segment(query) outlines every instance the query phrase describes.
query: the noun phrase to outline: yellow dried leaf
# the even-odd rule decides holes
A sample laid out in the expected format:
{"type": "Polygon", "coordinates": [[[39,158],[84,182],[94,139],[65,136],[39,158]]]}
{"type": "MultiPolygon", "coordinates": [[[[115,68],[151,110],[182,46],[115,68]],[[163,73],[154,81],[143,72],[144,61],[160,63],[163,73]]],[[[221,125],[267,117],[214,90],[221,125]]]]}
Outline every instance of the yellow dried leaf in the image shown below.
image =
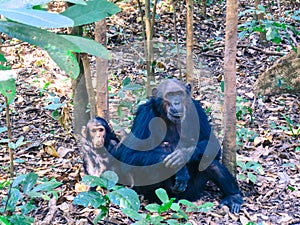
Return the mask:
{"type": "Polygon", "coordinates": [[[51,156],[59,158],[60,156],[59,155],[53,146],[45,146],[45,148],[44,148],[48,155],[49,154],[51,156]]]}
{"type": "Polygon", "coordinates": [[[22,128],[24,133],[27,133],[30,129],[30,127],[29,126],[25,126],[22,128]]]}
{"type": "Polygon", "coordinates": [[[82,183],[76,183],[75,186],[75,192],[79,193],[80,192],[88,191],[89,188],[87,188],[89,187],[82,183]]]}

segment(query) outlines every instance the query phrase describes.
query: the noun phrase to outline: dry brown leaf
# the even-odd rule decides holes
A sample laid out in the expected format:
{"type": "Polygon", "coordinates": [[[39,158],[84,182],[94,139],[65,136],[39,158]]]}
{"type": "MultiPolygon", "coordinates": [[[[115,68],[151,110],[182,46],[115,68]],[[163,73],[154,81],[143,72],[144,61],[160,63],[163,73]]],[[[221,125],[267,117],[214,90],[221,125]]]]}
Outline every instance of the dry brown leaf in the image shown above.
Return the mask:
{"type": "Polygon", "coordinates": [[[80,192],[88,191],[89,187],[82,183],[76,183],[75,186],[75,192],[79,193],[80,192]]]}
{"type": "Polygon", "coordinates": [[[45,146],[44,149],[47,154],[54,157],[59,158],[60,157],[56,150],[53,146],[45,146]]]}

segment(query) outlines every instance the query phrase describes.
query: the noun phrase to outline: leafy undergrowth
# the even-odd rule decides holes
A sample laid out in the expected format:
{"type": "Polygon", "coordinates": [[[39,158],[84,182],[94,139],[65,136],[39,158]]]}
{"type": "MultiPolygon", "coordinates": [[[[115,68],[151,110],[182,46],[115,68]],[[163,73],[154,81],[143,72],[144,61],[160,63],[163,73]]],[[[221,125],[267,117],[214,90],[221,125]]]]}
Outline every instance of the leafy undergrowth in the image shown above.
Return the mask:
{"type": "MultiPolygon", "coordinates": [[[[245,203],[239,215],[230,214],[227,208],[217,209],[221,197],[219,192],[214,185],[209,184],[204,196],[197,204],[201,205],[206,202],[213,202],[215,206],[213,210],[208,212],[190,213],[188,221],[192,224],[246,224],[250,222],[266,224],[300,224],[300,218],[300,117],[299,113],[300,105],[299,95],[286,94],[273,96],[254,97],[252,87],[260,73],[266,70],[279,56],[270,54],[277,49],[287,53],[291,48],[287,41],[283,41],[279,44],[270,44],[264,48],[257,42],[258,34],[252,34],[246,39],[239,41],[238,56],[238,76],[237,80],[238,90],[237,108],[238,124],[237,134],[238,140],[238,174],[239,184],[244,194],[245,203]],[[256,48],[244,47],[248,45],[257,47],[256,48]]],[[[36,208],[29,214],[34,218],[35,224],[91,224],[98,210],[71,204],[81,190],[82,164],[76,141],[73,136],[71,125],[72,106],[71,101],[71,80],[57,68],[44,52],[37,48],[33,48],[24,43],[19,43],[4,36],[3,40],[13,45],[3,49],[13,68],[18,71],[17,88],[17,96],[11,113],[12,117],[13,136],[16,140],[23,136],[24,144],[15,151],[15,163],[17,175],[33,172],[38,174],[40,179],[47,177],[63,183],[58,189],[58,199],[53,198],[49,202],[41,199],[35,202],[36,208]]],[[[137,40],[141,33],[141,25],[137,23],[138,17],[137,11],[122,2],[123,12],[109,21],[109,43],[113,53],[113,60],[111,64],[110,90],[111,94],[110,104],[113,124],[116,129],[126,128],[132,119],[124,113],[122,118],[118,107],[121,103],[126,111],[129,105],[126,101],[131,102],[129,111],[134,111],[134,105],[144,97],[140,91],[134,92],[125,91],[124,84],[128,84],[128,78],[134,83],[143,84],[145,69],[136,53],[143,45],[137,40]]],[[[199,43],[194,47],[197,59],[196,70],[202,76],[201,80],[195,77],[193,96],[200,100],[212,119],[212,123],[218,135],[222,140],[222,95],[221,88],[224,41],[224,2],[219,2],[208,7],[208,17],[204,18],[200,14],[198,5],[196,8],[195,37],[199,43]]],[[[166,6],[161,6],[159,13],[160,17],[155,33],[158,41],[157,79],[161,79],[171,74],[178,76],[176,58],[172,50],[175,46],[167,42],[173,34],[172,15],[166,6]]],[[[6,145],[1,145],[0,154],[0,182],[4,182],[9,176],[9,159],[6,145]]],[[[129,224],[134,222],[124,215],[118,207],[111,206],[108,224],[129,224]]],[[[177,19],[178,33],[180,40],[184,40],[185,30],[185,10],[182,4],[176,12],[181,12],[177,19]]],[[[5,126],[4,100],[1,95],[1,114],[0,127],[5,126]]],[[[294,5],[283,5],[280,10],[291,10],[294,5]]],[[[274,15],[279,12],[277,5],[272,7],[274,15]]],[[[7,193],[0,190],[0,200],[7,193]]],[[[240,6],[247,8],[246,2],[241,1],[240,6]]],[[[0,134],[0,139],[6,138],[5,132],[0,134]]],[[[145,206],[143,202],[141,209],[142,213],[145,206]]],[[[298,43],[300,37],[294,37],[298,43]]]]}

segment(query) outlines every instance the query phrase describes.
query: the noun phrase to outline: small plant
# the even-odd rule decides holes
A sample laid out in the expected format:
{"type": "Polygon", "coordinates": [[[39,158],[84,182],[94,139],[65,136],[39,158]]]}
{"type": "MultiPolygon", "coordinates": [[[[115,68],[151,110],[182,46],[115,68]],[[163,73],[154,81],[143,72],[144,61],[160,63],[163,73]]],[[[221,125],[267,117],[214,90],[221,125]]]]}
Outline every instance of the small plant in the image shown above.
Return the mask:
{"type": "MultiPolygon", "coordinates": [[[[252,9],[248,9],[240,13],[239,16],[243,16],[248,13],[253,13],[257,15],[260,14],[265,14],[265,19],[258,21],[254,19],[251,20],[238,26],[238,28],[241,32],[239,34],[239,38],[242,39],[246,36],[251,34],[255,32],[264,33],[266,34],[266,40],[277,44],[281,43],[284,36],[295,52],[297,50],[289,34],[292,33],[296,36],[300,36],[300,33],[295,26],[288,24],[284,21],[284,18],[280,18],[279,20],[275,20],[274,16],[270,13],[266,13],[266,8],[261,5],[259,5],[257,10],[253,8],[252,9]]],[[[289,10],[286,12],[286,16],[290,16],[292,20],[300,21],[299,17],[300,11],[296,10],[292,16],[289,10]]]]}
{"type": "Polygon", "coordinates": [[[53,111],[52,112],[52,117],[57,120],[59,119],[60,114],[59,109],[60,109],[67,103],[63,102],[61,104],[61,99],[59,97],[55,96],[52,94],[50,94],[48,98],[47,97],[46,101],[51,103],[43,108],[53,111]]]}
{"type": "Polygon", "coordinates": [[[23,174],[16,177],[13,182],[9,180],[0,183],[0,190],[7,190],[8,194],[2,200],[0,210],[0,214],[3,214],[0,217],[0,224],[11,225],[9,224],[18,225],[31,224],[35,221],[32,217],[28,216],[30,212],[37,208],[35,204],[35,199],[41,198],[45,200],[50,200],[51,196],[58,198],[58,194],[54,189],[63,184],[53,179],[49,181],[45,179],[42,181],[38,181],[38,175],[32,172],[28,174],[23,174]]]}
{"type": "Polygon", "coordinates": [[[236,141],[237,146],[244,146],[244,144],[246,141],[253,142],[256,136],[257,138],[258,134],[256,132],[244,127],[239,127],[238,125],[236,133],[237,137],[236,141]]]}
{"type": "Polygon", "coordinates": [[[288,129],[291,132],[292,136],[296,138],[297,137],[300,135],[300,125],[298,124],[294,124],[294,122],[289,118],[283,114],[280,114],[283,116],[287,123],[288,127],[288,128],[281,126],[279,127],[282,128],[282,129],[287,131],[288,129]]]}
{"type": "Polygon", "coordinates": [[[126,77],[123,81],[122,85],[123,87],[119,90],[118,95],[118,96],[121,100],[120,104],[118,107],[118,114],[120,118],[123,118],[122,108],[126,108],[133,114],[136,110],[137,106],[142,103],[146,100],[146,91],[144,87],[142,85],[138,84],[132,83],[130,78],[126,77]],[[135,102],[133,103],[130,101],[125,101],[123,100],[127,94],[130,95],[130,94],[134,96],[135,102]]]}
{"type": "Polygon", "coordinates": [[[253,172],[253,171],[257,173],[262,175],[264,174],[264,170],[261,164],[257,162],[250,161],[246,162],[238,161],[237,164],[245,173],[247,170],[247,175],[245,175],[241,173],[238,177],[240,180],[244,180],[248,179],[249,180],[253,183],[256,183],[257,177],[253,172]]]}
{"type": "Polygon", "coordinates": [[[249,115],[250,117],[250,121],[252,124],[254,120],[253,117],[253,111],[251,107],[250,106],[246,106],[244,103],[248,102],[248,100],[246,100],[241,97],[237,96],[236,103],[236,114],[237,120],[242,120],[244,116],[245,116],[249,115]]]}
{"type": "Polygon", "coordinates": [[[114,172],[110,171],[105,171],[100,178],[95,176],[87,175],[83,177],[82,182],[87,185],[91,187],[95,187],[99,186],[106,189],[107,193],[103,195],[96,191],[88,191],[79,193],[74,199],[73,204],[81,205],[85,207],[91,207],[99,209],[99,214],[94,218],[93,223],[96,224],[101,220],[108,215],[110,204],[118,205],[122,210],[129,209],[134,212],[138,211],[140,207],[140,202],[137,194],[134,190],[116,185],[118,181],[118,176],[114,172]]]}
{"type": "Polygon", "coordinates": [[[167,192],[164,189],[160,188],[156,190],[156,194],[162,203],[160,204],[150,204],[145,207],[148,213],[138,213],[128,209],[123,210],[124,213],[136,221],[133,225],[164,224],[176,225],[181,224],[190,224],[189,222],[185,223],[184,221],[187,221],[189,217],[189,213],[194,212],[207,212],[213,209],[214,204],[209,202],[202,204],[204,205],[197,206],[193,203],[189,201],[185,200],[181,200],[177,203],[175,203],[175,198],[169,199],[167,192]]]}

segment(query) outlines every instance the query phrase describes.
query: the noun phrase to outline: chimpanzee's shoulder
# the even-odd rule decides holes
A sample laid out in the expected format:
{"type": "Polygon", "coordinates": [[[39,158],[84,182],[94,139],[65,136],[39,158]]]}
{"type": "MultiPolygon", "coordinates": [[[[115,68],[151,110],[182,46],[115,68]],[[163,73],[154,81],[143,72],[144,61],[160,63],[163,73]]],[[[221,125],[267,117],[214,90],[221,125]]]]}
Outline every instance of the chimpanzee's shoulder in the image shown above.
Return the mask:
{"type": "Polygon", "coordinates": [[[136,115],[138,115],[142,113],[146,113],[145,112],[149,114],[150,113],[154,113],[154,110],[156,105],[156,101],[152,96],[149,100],[139,106],[137,110],[136,115]]]}

